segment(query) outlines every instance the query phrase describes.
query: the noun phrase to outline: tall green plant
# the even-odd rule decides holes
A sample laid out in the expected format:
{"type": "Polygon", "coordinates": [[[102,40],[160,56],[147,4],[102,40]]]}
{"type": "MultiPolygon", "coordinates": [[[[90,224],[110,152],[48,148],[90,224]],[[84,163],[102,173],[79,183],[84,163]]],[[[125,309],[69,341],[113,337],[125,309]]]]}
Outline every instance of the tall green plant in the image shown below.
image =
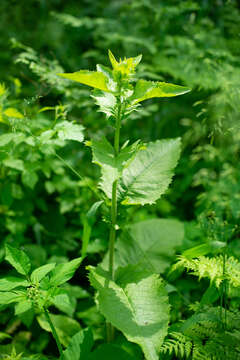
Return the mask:
{"type": "Polygon", "coordinates": [[[100,310],[104,315],[109,323],[107,336],[109,341],[113,338],[113,326],[121,330],[129,340],[138,343],[142,348],[147,359],[151,360],[158,359],[157,353],[166,334],[168,323],[168,305],[166,293],[161,279],[147,269],[139,271],[137,264],[118,269],[115,273],[114,253],[117,230],[119,229],[118,220],[119,206],[152,204],[166,191],[172,179],[174,169],[177,164],[180,154],[180,139],[159,140],[145,144],[140,141],[130,144],[130,138],[125,144],[121,145],[120,130],[132,112],[139,110],[142,101],[156,97],[170,97],[184,94],[188,92],[188,88],[163,82],[154,82],[141,79],[136,81],[134,76],[136,68],[141,60],[141,55],[117,61],[109,50],[109,58],[113,69],[97,64],[97,71],[80,70],[74,73],[58,74],[64,78],[76,81],[94,88],[93,97],[101,112],[105,113],[114,129],[114,140],[112,145],[104,136],[96,137],[86,144],[92,147],[93,161],[101,167],[101,180],[99,185],[104,194],[106,204],[110,204],[109,256],[108,273],[100,267],[96,268],[89,267],[91,284],[99,291],[97,299],[100,310]]]}

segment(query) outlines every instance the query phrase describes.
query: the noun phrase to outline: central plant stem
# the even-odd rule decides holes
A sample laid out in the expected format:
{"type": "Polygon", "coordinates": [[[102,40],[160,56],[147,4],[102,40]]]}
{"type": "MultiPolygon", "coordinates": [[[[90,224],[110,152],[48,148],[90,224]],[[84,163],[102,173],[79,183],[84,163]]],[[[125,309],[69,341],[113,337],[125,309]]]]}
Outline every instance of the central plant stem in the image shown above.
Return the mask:
{"type": "MultiPolygon", "coordinates": [[[[117,189],[118,181],[117,179],[113,182],[112,189],[111,214],[111,225],[109,237],[109,272],[112,280],[114,280],[114,250],[116,237],[117,223],[117,189]]],[[[119,153],[119,144],[122,113],[121,99],[119,95],[118,100],[118,110],[116,120],[116,126],[115,130],[114,143],[115,157],[117,157],[119,153]]],[[[112,341],[114,337],[114,330],[113,326],[109,323],[107,323],[107,338],[108,342],[112,341]]]]}
{"type": "MultiPolygon", "coordinates": [[[[116,179],[113,183],[112,188],[112,192],[111,213],[111,226],[109,238],[109,272],[112,279],[113,281],[114,277],[114,248],[116,236],[117,216],[117,190],[118,180],[116,179]]],[[[119,98],[118,108],[118,112],[116,120],[116,126],[114,140],[114,144],[115,156],[118,156],[119,152],[120,126],[121,128],[121,103],[119,98]]]]}

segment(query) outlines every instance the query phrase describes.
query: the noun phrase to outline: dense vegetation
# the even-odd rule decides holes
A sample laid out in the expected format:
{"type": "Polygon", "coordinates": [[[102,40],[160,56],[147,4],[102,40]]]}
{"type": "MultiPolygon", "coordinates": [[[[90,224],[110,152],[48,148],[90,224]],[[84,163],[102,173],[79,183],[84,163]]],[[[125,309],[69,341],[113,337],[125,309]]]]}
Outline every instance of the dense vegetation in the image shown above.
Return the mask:
{"type": "Polygon", "coordinates": [[[2,0],[0,4],[1,19],[0,60],[1,67],[0,86],[0,315],[0,359],[47,359],[76,360],[113,359],[119,360],[222,359],[240,359],[240,245],[239,238],[240,194],[239,167],[240,59],[239,35],[240,9],[238,0],[164,1],[150,0],[96,1],[28,0],[25,7],[21,2],[2,0]]]}

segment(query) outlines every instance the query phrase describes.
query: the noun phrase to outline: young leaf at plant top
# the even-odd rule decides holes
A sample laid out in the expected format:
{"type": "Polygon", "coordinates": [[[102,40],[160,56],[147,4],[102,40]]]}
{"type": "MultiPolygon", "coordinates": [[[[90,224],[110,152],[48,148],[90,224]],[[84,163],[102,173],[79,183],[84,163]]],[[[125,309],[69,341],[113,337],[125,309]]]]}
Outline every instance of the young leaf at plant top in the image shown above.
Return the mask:
{"type": "Polygon", "coordinates": [[[116,282],[112,281],[109,273],[100,268],[87,267],[90,272],[89,277],[91,284],[98,292],[96,299],[99,309],[111,324],[123,332],[127,339],[140,345],[144,353],[147,360],[159,360],[158,353],[162,344],[163,340],[167,333],[169,316],[169,308],[167,296],[163,283],[159,276],[146,271],[142,271],[136,266],[130,265],[124,268],[120,268],[116,278],[116,282]]]}

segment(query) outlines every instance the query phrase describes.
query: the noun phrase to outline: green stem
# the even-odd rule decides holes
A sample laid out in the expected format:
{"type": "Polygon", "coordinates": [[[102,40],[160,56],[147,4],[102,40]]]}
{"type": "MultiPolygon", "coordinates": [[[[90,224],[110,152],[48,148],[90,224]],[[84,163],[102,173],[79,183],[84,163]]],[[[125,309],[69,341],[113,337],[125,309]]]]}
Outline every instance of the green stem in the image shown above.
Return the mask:
{"type": "MultiPolygon", "coordinates": [[[[114,280],[114,252],[116,236],[117,218],[117,189],[118,181],[117,179],[113,182],[112,189],[111,214],[111,224],[109,236],[109,271],[111,279],[114,280]]],[[[122,118],[121,110],[121,106],[120,95],[118,98],[118,113],[116,119],[116,124],[114,140],[114,144],[115,156],[118,156],[119,152],[120,131],[121,125],[121,116],[122,118]]],[[[114,338],[114,327],[109,323],[107,323],[107,341],[109,342],[113,340],[114,338]]]]}
{"type": "Polygon", "coordinates": [[[47,321],[49,324],[51,328],[52,334],[55,340],[61,357],[63,357],[63,350],[58,336],[56,330],[50,317],[49,314],[48,310],[45,307],[44,309],[44,313],[46,317],[47,321]]]}

